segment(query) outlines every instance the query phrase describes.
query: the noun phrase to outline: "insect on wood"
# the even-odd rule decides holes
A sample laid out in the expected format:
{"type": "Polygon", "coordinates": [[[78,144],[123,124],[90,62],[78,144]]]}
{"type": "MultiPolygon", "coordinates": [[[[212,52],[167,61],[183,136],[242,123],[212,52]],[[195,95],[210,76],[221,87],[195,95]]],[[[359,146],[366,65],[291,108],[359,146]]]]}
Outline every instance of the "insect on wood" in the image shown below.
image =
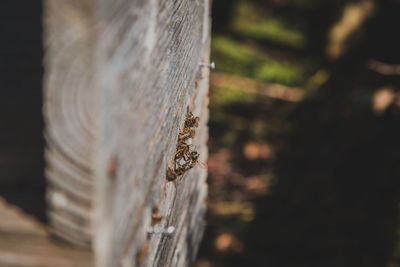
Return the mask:
{"type": "Polygon", "coordinates": [[[195,150],[194,150],[192,145],[187,143],[188,140],[194,137],[195,133],[195,128],[197,128],[199,124],[200,118],[193,115],[188,106],[184,124],[182,129],[179,133],[175,152],[173,160],[173,166],[168,166],[166,174],[166,179],[169,181],[174,181],[180,176],[184,175],[187,171],[191,169],[198,163],[199,157],[199,153],[195,150]]]}

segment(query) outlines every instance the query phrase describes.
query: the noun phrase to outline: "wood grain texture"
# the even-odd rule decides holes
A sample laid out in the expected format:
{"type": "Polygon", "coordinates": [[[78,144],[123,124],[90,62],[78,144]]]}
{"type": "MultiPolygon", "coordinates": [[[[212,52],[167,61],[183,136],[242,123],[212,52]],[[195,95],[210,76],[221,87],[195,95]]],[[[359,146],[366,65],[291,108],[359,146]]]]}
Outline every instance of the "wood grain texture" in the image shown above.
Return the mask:
{"type": "Polygon", "coordinates": [[[99,14],[100,24],[99,47],[96,64],[98,68],[97,77],[100,95],[97,153],[96,164],[96,179],[98,179],[97,211],[96,252],[98,266],[185,266],[194,259],[204,226],[203,220],[206,192],[206,171],[196,167],[176,182],[166,182],[166,168],[172,161],[178,134],[183,124],[186,113],[186,108],[189,104],[196,116],[200,115],[201,121],[194,143],[201,154],[201,160],[206,162],[207,120],[208,69],[200,69],[199,64],[203,60],[208,61],[209,33],[208,6],[204,0],[180,1],[131,1],[123,0],[112,2],[103,0],[99,14]],[[175,226],[175,233],[171,235],[147,233],[152,221],[152,210],[159,207],[159,215],[163,216],[161,222],[152,227],[175,226]],[[117,166],[115,173],[109,177],[109,170],[117,166]],[[204,41],[203,27],[207,27],[204,41]]]}
{"type": "Polygon", "coordinates": [[[48,214],[53,233],[69,241],[82,246],[89,247],[92,239],[91,228],[91,211],[93,195],[93,183],[92,170],[93,166],[94,116],[94,105],[95,87],[93,83],[93,58],[95,46],[95,32],[94,27],[95,2],[91,0],[45,0],[44,5],[44,24],[45,70],[44,93],[45,136],[47,142],[46,155],[46,176],[48,184],[47,192],[48,214]]]}
{"type": "Polygon", "coordinates": [[[172,161],[179,131],[184,123],[187,105],[191,108],[195,116],[200,116],[200,122],[193,143],[200,154],[200,161],[207,162],[208,81],[209,70],[199,65],[201,61],[209,62],[209,0],[180,0],[176,1],[154,0],[83,0],[46,0],[46,61],[45,103],[47,150],[47,176],[50,186],[49,192],[50,216],[53,231],[60,236],[77,244],[88,246],[93,241],[97,266],[187,266],[194,260],[204,228],[205,199],[207,194],[206,169],[196,167],[175,182],[166,182],[166,168],[172,161]],[[150,227],[159,229],[173,225],[176,231],[171,235],[148,233],[150,227]],[[161,220],[152,223],[152,212],[157,209],[161,220]]]}

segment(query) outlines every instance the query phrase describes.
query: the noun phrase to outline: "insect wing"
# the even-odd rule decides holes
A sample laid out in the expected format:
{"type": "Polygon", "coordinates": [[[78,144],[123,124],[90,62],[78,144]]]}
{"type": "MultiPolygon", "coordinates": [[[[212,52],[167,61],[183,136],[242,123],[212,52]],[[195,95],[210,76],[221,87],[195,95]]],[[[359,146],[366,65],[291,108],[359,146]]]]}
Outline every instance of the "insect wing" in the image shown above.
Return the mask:
{"type": "Polygon", "coordinates": [[[203,161],[199,161],[197,162],[199,167],[203,169],[207,169],[208,168],[206,163],[202,162],[203,161]]]}

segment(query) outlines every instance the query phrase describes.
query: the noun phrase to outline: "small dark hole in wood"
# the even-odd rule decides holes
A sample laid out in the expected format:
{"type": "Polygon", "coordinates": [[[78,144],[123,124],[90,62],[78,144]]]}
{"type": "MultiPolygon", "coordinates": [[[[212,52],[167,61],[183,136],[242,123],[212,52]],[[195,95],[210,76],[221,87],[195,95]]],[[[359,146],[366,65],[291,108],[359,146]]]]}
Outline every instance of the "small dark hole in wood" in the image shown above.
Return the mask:
{"type": "Polygon", "coordinates": [[[118,167],[118,162],[116,158],[114,157],[112,157],[109,162],[108,168],[107,171],[107,175],[109,179],[114,180],[116,179],[118,167]]]}

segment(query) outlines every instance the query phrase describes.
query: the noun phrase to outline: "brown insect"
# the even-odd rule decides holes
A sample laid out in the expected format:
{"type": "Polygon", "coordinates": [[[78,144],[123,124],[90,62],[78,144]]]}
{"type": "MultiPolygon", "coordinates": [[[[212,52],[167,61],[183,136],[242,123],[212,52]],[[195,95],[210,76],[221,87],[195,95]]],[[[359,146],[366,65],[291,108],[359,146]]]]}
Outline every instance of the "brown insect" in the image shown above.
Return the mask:
{"type": "Polygon", "coordinates": [[[175,154],[174,158],[175,160],[175,162],[181,160],[181,159],[185,159],[185,156],[189,153],[191,145],[188,145],[187,143],[181,142],[183,143],[178,143],[175,154]]]}
{"type": "Polygon", "coordinates": [[[174,168],[173,169],[169,167],[167,169],[167,175],[166,177],[168,181],[173,181],[175,180],[180,176],[182,175],[189,169],[183,165],[175,164],[174,168]]]}
{"type": "Polygon", "coordinates": [[[156,208],[153,208],[152,217],[152,221],[151,225],[154,226],[152,225],[158,224],[162,221],[163,217],[164,216],[158,215],[159,211],[158,207],[154,207],[156,208]]]}
{"type": "Polygon", "coordinates": [[[167,168],[166,179],[169,181],[175,181],[173,180],[177,179],[178,175],[174,170],[169,167],[167,168]]]}
{"type": "Polygon", "coordinates": [[[200,154],[196,151],[191,151],[189,155],[190,157],[191,162],[196,163],[200,160],[199,159],[200,154]]]}
{"type": "Polygon", "coordinates": [[[189,128],[194,127],[198,127],[198,126],[200,119],[199,117],[194,117],[193,114],[188,118],[187,118],[185,122],[185,126],[189,128]]]}
{"type": "Polygon", "coordinates": [[[196,151],[191,151],[188,156],[189,156],[190,160],[187,162],[189,170],[191,168],[192,168],[198,164],[201,168],[205,169],[206,167],[207,166],[203,163],[199,161],[200,154],[196,151]]]}
{"type": "Polygon", "coordinates": [[[200,118],[199,117],[195,117],[187,106],[187,112],[184,124],[182,130],[179,132],[177,141],[176,150],[174,154],[174,162],[173,167],[168,167],[166,173],[166,179],[169,181],[173,181],[179,177],[183,175],[189,170],[195,166],[199,161],[199,153],[192,149],[192,145],[185,142],[189,139],[194,137],[195,132],[194,128],[198,127],[200,118]]]}
{"type": "Polygon", "coordinates": [[[206,169],[207,169],[207,167],[205,163],[200,161],[199,158],[200,160],[200,154],[196,151],[191,151],[189,156],[190,156],[191,163],[194,165],[198,164],[201,168],[206,169]]]}
{"type": "Polygon", "coordinates": [[[188,105],[187,109],[187,113],[185,123],[185,127],[191,128],[194,127],[198,127],[198,122],[199,124],[200,118],[198,117],[194,117],[193,113],[190,110],[188,105]]]}
{"type": "Polygon", "coordinates": [[[178,143],[180,143],[184,142],[189,139],[194,137],[195,135],[195,130],[194,130],[190,128],[184,128],[178,135],[178,143]]]}
{"type": "Polygon", "coordinates": [[[191,162],[192,161],[188,161],[186,162],[182,165],[180,165],[177,169],[177,173],[182,173],[182,175],[195,166],[196,165],[191,162]]]}

